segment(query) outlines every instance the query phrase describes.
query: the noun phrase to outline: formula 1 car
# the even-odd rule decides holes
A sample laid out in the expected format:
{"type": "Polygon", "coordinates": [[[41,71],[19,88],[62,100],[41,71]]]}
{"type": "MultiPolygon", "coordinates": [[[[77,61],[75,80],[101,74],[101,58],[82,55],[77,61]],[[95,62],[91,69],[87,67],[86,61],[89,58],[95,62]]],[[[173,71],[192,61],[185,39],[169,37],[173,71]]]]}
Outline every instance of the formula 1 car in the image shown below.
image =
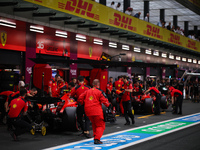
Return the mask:
{"type": "Polygon", "coordinates": [[[29,100],[34,106],[28,113],[32,121],[31,123],[33,124],[35,131],[37,131],[37,129],[42,132],[42,127],[47,127],[51,129],[57,128],[61,128],[64,130],[73,131],[77,131],[79,130],[77,122],[77,116],[76,112],[77,108],[77,101],[76,103],[73,99],[69,98],[69,93],[66,94],[60,98],[44,97],[35,97],[29,98],[29,100]]]}
{"type": "Polygon", "coordinates": [[[143,94],[138,94],[137,96],[133,96],[132,105],[134,109],[135,112],[141,112],[150,113],[154,113],[154,105],[155,97],[152,98],[150,95],[151,94],[147,94],[141,95],[143,94]]]}
{"type": "MultiPolygon", "coordinates": [[[[138,94],[134,96],[133,95],[132,105],[134,109],[135,112],[139,112],[150,113],[150,114],[154,113],[154,103],[156,99],[155,97],[151,97],[150,94],[145,94],[139,93],[141,94],[138,94]]],[[[168,100],[164,94],[161,97],[160,105],[161,109],[167,109],[169,105],[168,100]]]]}

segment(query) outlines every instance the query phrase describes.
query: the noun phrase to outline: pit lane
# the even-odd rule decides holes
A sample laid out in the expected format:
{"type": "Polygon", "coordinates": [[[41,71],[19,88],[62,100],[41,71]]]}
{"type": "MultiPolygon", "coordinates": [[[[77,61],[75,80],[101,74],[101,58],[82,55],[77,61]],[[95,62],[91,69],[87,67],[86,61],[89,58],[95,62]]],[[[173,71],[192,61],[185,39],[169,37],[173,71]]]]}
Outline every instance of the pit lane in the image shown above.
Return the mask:
{"type": "MultiPolygon", "coordinates": [[[[85,139],[86,138],[77,136],[80,132],[71,132],[53,131],[49,131],[47,135],[43,137],[39,132],[34,136],[27,133],[21,136],[19,142],[14,142],[10,136],[8,131],[6,131],[6,127],[4,125],[0,125],[0,132],[1,134],[0,139],[1,149],[11,150],[15,149],[24,150],[26,149],[31,150],[35,150],[48,148],[64,144],[67,144],[85,139]]],[[[141,149],[145,150],[154,149],[190,149],[198,149],[200,146],[200,142],[198,142],[200,135],[199,125],[191,127],[160,137],[126,148],[124,149],[141,149]]],[[[146,125],[176,118],[181,117],[180,115],[172,115],[169,107],[169,110],[165,110],[160,116],[149,115],[145,114],[135,115],[136,122],[135,125],[124,126],[125,121],[123,117],[117,117],[117,122],[113,124],[106,123],[106,129],[104,135],[129,129],[134,128],[140,127],[146,125]]],[[[189,115],[200,112],[200,103],[192,103],[188,100],[185,100],[183,104],[183,116],[189,115]]]]}

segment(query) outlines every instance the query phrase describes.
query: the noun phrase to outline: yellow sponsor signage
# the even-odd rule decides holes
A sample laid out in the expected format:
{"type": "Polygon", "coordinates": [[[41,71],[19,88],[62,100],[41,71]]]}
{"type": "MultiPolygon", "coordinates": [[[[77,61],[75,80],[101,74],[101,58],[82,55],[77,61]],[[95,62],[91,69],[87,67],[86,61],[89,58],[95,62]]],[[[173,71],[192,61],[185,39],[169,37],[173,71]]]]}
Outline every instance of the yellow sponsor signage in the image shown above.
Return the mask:
{"type": "Polygon", "coordinates": [[[200,52],[200,42],[192,40],[188,38],[178,34],[172,32],[166,29],[150,23],[139,19],[128,15],[113,9],[92,1],[90,0],[23,0],[25,1],[40,5],[46,7],[59,11],[76,16],[89,20],[103,24],[121,29],[151,38],[180,46],[196,51],[200,52]]]}

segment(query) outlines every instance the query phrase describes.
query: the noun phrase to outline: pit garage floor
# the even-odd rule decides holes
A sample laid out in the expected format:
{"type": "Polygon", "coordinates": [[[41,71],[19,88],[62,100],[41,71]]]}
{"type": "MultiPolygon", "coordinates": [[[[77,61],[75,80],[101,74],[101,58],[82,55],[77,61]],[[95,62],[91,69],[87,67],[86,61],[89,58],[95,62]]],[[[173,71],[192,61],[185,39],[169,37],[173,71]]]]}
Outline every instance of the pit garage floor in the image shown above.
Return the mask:
{"type": "MultiPolygon", "coordinates": [[[[1,124],[0,127],[0,144],[1,150],[37,150],[49,148],[65,144],[69,144],[74,142],[78,142],[86,139],[86,138],[77,136],[81,132],[74,132],[52,131],[48,131],[47,135],[43,136],[38,132],[34,137],[28,133],[25,134],[20,137],[18,142],[13,141],[9,133],[6,129],[6,126],[1,124]]],[[[144,140],[143,142],[127,147],[122,148],[128,150],[130,149],[139,150],[152,150],[150,149],[157,150],[178,150],[176,149],[185,150],[200,150],[200,133],[199,122],[196,125],[183,129],[176,131],[172,131],[171,133],[155,138],[148,140],[144,140]]],[[[158,123],[159,122],[194,114],[200,112],[200,103],[193,103],[188,100],[184,100],[183,105],[183,115],[174,115],[170,112],[171,108],[169,110],[165,110],[162,114],[158,116],[142,114],[135,114],[135,121],[136,121],[135,125],[124,126],[125,121],[123,117],[117,117],[117,120],[115,124],[106,123],[106,129],[103,135],[106,135],[117,132],[136,128],[154,123],[158,123]]],[[[77,148],[76,146],[76,150],[80,149],[85,150],[88,148],[77,148]]],[[[101,149],[101,148],[94,147],[92,148],[89,149],[101,149]]],[[[111,149],[105,147],[103,149],[111,149]]],[[[69,149],[68,147],[63,149],[69,149]]]]}

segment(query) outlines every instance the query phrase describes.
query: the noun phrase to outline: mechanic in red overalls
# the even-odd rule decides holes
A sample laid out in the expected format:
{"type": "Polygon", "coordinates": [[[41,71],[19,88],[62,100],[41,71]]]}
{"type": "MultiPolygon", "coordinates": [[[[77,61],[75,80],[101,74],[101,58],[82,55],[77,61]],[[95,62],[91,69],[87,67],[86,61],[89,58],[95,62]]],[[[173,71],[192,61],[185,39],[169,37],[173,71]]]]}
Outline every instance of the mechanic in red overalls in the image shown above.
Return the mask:
{"type": "Polygon", "coordinates": [[[137,80],[135,84],[134,83],[133,91],[136,92],[142,93],[142,87],[137,80]]]}
{"type": "MultiPolygon", "coordinates": [[[[118,80],[116,81],[115,82],[116,95],[117,93],[119,95],[122,91],[121,90],[123,87],[124,82],[122,80],[122,76],[118,76],[118,80]]],[[[117,100],[119,103],[120,109],[122,114],[124,114],[124,110],[122,102],[120,98],[117,98],[117,100]]]]}
{"type": "Polygon", "coordinates": [[[169,90],[170,88],[172,101],[175,106],[175,108],[173,112],[171,113],[176,114],[177,114],[178,109],[179,107],[179,111],[178,114],[182,115],[182,107],[183,97],[183,93],[179,90],[172,87],[172,89],[170,86],[169,90]]]}
{"type": "Polygon", "coordinates": [[[60,80],[60,76],[61,75],[57,74],[55,75],[55,79],[53,78],[49,81],[48,90],[50,97],[57,97],[57,87],[58,89],[57,84],[58,80],[60,80]]]}
{"type": "Polygon", "coordinates": [[[9,107],[10,102],[14,99],[19,97],[20,95],[20,91],[16,91],[18,92],[14,92],[9,95],[6,100],[5,105],[4,103],[6,113],[7,113],[9,109],[8,105],[9,107]]]}
{"type": "Polygon", "coordinates": [[[24,99],[27,93],[27,90],[25,89],[20,89],[20,97],[17,98],[12,100],[9,106],[10,109],[8,114],[9,118],[8,120],[9,124],[13,125],[15,128],[14,132],[12,133],[11,134],[14,140],[17,140],[17,136],[18,136],[26,132],[26,131],[30,131],[32,128],[31,124],[30,124],[23,120],[23,115],[25,115],[28,109],[28,104],[25,99],[24,99]]]}
{"type": "Polygon", "coordinates": [[[112,98],[112,95],[111,95],[113,88],[113,77],[110,77],[109,79],[109,83],[108,81],[107,86],[106,93],[109,101],[111,102],[112,98]]]}
{"type": "MultiPolygon", "coordinates": [[[[77,108],[77,120],[79,123],[81,127],[82,131],[82,133],[78,136],[83,136],[83,135],[88,138],[92,138],[91,137],[89,133],[90,120],[89,119],[87,116],[86,114],[85,116],[84,106],[79,104],[77,108]],[[83,117],[84,115],[85,122],[83,122],[83,117]]],[[[90,89],[90,87],[86,85],[84,85],[84,78],[83,76],[79,76],[78,79],[78,85],[72,89],[71,93],[71,97],[75,97],[73,98],[78,99],[82,93],[83,93],[89,89],[90,89]]]]}
{"type": "Polygon", "coordinates": [[[146,91],[143,93],[145,94],[149,92],[152,93],[150,94],[156,97],[156,100],[154,104],[155,104],[155,115],[160,115],[160,107],[161,95],[159,90],[155,87],[151,87],[146,91]]]}
{"type": "Polygon", "coordinates": [[[122,101],[124,110],[124,114],[126,122],[124,125],[130,125],[130,123],[129,116],[131,119],[133,125],[135,123],[134,118],[134,116],[132,112],[131,105],[131,94],[133,91],[132,83],[129,80],[128,82],[128,77],[124,76],[123,83],[124,81],[124,87],[123,85],[124,90],[124,94],[122,96],[122,101]]]}
{"type": "Polygon", "coordinates": [[[83,105],[84,105],[86,115],[87,115],[92,123],[93,132],[94,140],[94,144],[101,144],[104,143],[100,141],[101,138],[105,129],[105,125],[103,112],[102,107],[102,103],[107,107],[111,106],[110,105],[105,93],[100,89],[99,90],[100,84],[100,83],[98,79],[95,79],[93,82],[93,88],[86,91],[82,94],[79,97],[78,102],[79,102],[83,105]]]}
{"type": "MultiPolygon", "coordinates": [[[[34,97],[37,93],[37,89],[35,88],[30,89],[32,90],[27,90],[27,97],[34,97]]],[[[33,108],[33,106],[30,101],[27,101],[29,106],[32,108],[33,108]]]]}
{"type": "Polygon", "coordinates": [[[3,120],[7,113],[5,112],[7,112],[5,108],[6,99],[7,99],[9,95],[13,93],[12,91],[3,91],[5,92],[1,92],[0,95],[0,97],[3,99],[0,99],[0,114],[1,112],[0,119],[0,123],[4,121],[3,120]]]}

